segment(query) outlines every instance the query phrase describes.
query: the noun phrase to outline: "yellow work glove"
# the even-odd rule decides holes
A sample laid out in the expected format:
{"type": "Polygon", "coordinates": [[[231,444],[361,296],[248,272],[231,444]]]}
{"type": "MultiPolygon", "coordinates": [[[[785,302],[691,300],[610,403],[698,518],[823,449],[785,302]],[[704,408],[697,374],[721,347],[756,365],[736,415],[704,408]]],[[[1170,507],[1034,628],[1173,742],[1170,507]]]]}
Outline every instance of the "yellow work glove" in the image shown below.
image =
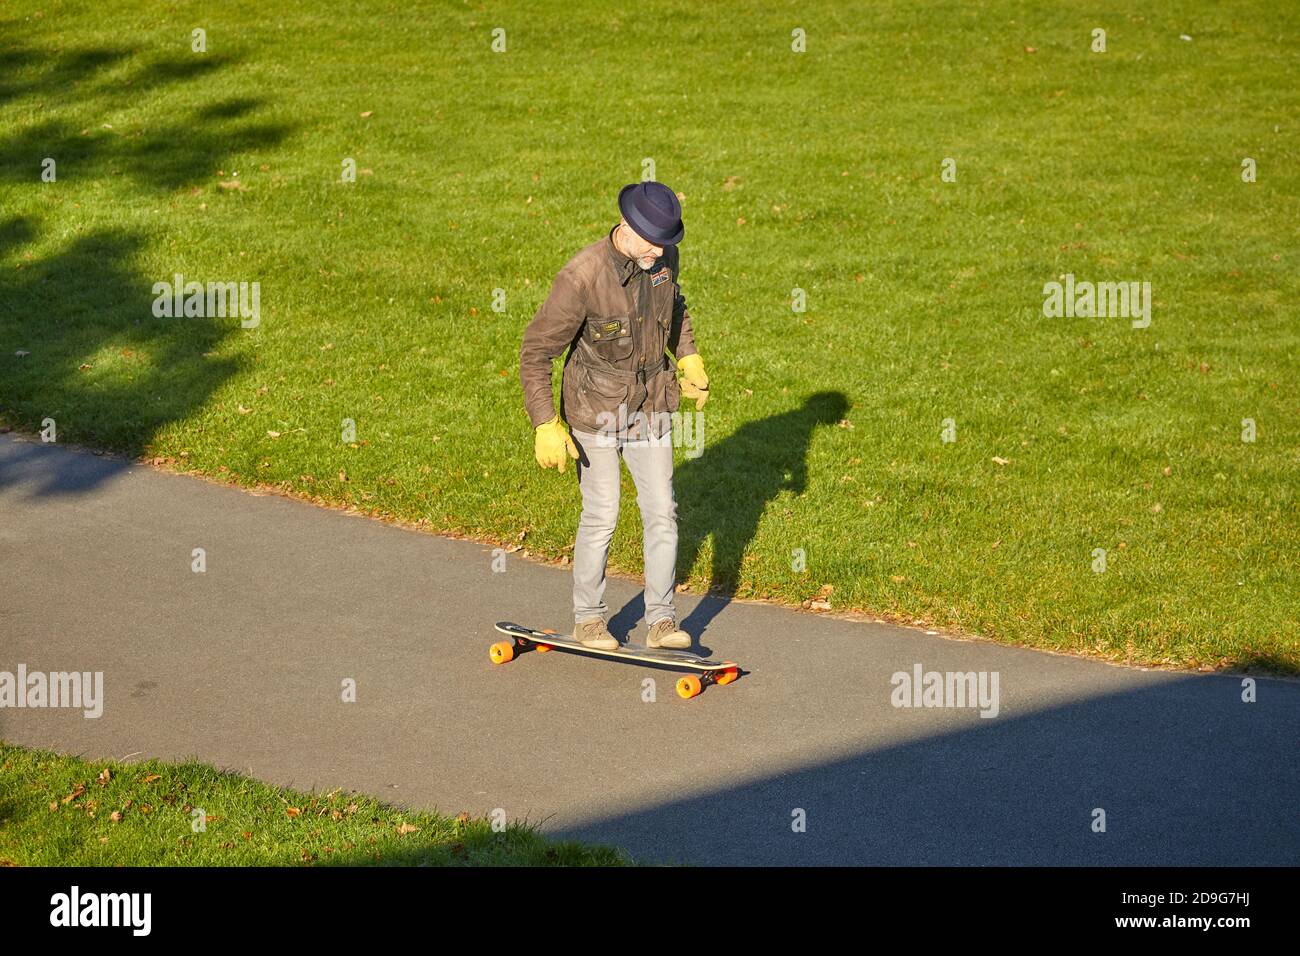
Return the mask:
{"type": "Polygon", "coordinates": [[[578,458],[579,453],[565,425],[556,417],[535,428],[535,454],[538,464],[544,468],[554,467],[563,473],[567,457],[578,458]]]}
{"type": "Polygon", "coordinates": [[[684,376],[681,383],[683,396],[695,399],[697,409],[702,408],[707,400],[708,396],[709,380],[704,368],[702,358],[698,353],[686,356],[678,361],[678,366],[682,371],[684,376]]]}

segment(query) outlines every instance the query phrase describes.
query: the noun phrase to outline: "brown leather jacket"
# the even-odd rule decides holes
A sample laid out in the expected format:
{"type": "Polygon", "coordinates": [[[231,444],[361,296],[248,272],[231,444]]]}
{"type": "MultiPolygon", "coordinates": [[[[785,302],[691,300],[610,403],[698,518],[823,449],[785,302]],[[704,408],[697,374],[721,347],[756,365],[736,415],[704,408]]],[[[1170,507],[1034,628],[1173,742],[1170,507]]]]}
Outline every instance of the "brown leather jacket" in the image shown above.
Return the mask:
{"type": "MultiPolygon", "coordinates": [[[[637,411],[645,413],[652,424],[669,417],[652,413],[677,411],[681,393],[674,366],[665,356],[666,349],[677,359],[696,353],[690,317],[678,284],[679,258],[677,246],[665,246],[664,255],[648,273],[613,247],[612,228],[606,237],[580,250],[556,276],[550,294],[525,330],[520,352],[520,375],[526,409],[534,427],[555,417],[551,378],[552,361],[566,350],[561,393],[561,417],[573,428],[587,432],[627,435],[619,425],[620,405],[624,406],[624,421],[634,424],[637,411]]],[[[658,437],[664,429],[657,426],[653,432],[658,437]]]]}

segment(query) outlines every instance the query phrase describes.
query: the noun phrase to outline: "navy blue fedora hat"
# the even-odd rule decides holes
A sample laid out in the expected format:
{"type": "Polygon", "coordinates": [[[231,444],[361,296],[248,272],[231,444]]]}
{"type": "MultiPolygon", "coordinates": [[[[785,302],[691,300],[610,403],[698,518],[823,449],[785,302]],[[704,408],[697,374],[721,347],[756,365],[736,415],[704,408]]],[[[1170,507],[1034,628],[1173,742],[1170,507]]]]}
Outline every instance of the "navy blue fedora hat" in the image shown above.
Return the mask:
{"type": "Polygon", "coordinates": [[[676,245],[684,237],[684,226],[681,220],[681,205],[675,193],[664,184],[652,181],[626,185],[619,193],[618,204],[622,216],[636,233],[648,242],[658,246],[676,245]]]}

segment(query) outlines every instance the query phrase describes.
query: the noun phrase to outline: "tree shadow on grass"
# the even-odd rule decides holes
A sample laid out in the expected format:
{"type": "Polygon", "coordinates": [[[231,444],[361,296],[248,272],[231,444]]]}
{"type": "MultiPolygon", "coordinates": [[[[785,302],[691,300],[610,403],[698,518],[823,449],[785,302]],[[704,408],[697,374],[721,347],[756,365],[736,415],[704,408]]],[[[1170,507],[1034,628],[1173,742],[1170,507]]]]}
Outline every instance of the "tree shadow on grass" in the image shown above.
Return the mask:
{"type": "MultiPolygon", "coordinates": [[[[115,200],[134,191],[148,195],[211,183],[213,174],[235,155],[274,147],[289,135],[291,127],[254,118],[265,99],[239,95],[206,95],[204,87],[190,85],[236,63],[232,57],[139,54],[126,48],[93,47],[52,51],[7,42],[13,24],[1,24],[0,101],[26,101],[32,121],[15,123],[0,135],[0,177],[28,192],[101,182],[106,188],[76,192],[79,203],[102,202],[101,208],[72,213],[68,204],[25,203],[26,213],[0,218],[0,385],[0,410],[12,425],[35,433],[51,418],[59,441],[85,443],[133,455],[142,454],[160,429],[191,414],[240,368],[240,360],[215,355],[225,339],[241,330],[237,318],[155,318],[153,283],[172,280],[172,275],[144,274],[138,265],[153,241],[148,232],[125,227],[79,228],[75,217],[93,215],[101,223],[115,200]],[[119,123],[120,129],[106,129],[102,117],[148,97],[161,97],[166,120],[119,123]],[[52,253],[34,258],[34,246],[48,242],[55,227],[68,238],[52,253]],[[41,182],[41,165],[46,156],[56,160],[57,181],[41,182]],[[44,209],[55,210],[61,219],[45,223],[44,209]]],[[[236,277],[216,274],[187,279],[229,281],[236,277]]],[[[67,489],[54,475],[46,487],[67,489]]],[[[83,481],[70,487],[89,490],[83,481]]]]}
{"type": "Polygon", "coordinates": [[[0,104],[26,95],[47,92],[52,96],[67,97],[83,80],[91,80],[132,55],[132,50],[122,47],[84,47],[75,50],[54,52],[30,47],[14,40],[14,24],[0,22],[0,42],[4,43],[0,56],[0,104]]]}
{"type": "MultiPolygon", "coordinates": [[[[142,241],[128,231],[102,230],[80,237],[54,256],[9,270],[12,278],[0,288],[0,370],[0,404],[23,426],[34,431],[52,418],[57,439],[88,443],[135,455],[159,428],[188,414],[238,369],[235,359],[208,356],[238,325],[227,319],[160,319],[152,316],[152,280],[140,276],[132,266],[142,241]]],[[[24,221],[0,223],[0,237],[22,236],[33,228],[24,221]]],[[[0,245],[0,263],[7,251],[0,245]]]]}
{"type": "Polygon", "coordinates": [[[103,49],[71,51],[55,56],[38,71],[32,64],[39,61],[19,49],[8,54],[22,78],[0,86],[0,102],[25,95],[44,99],[39,120],[25,125],[15,124],[0,140],[0,178],[38,188],[41,165],[47,157],[55,160],[60,182],[126,176],[141,188],[168,191],[209,181],[232,154],[272,148],[293,132],[289,124],[257,120],[254,114],[268,102],[262,97],[220,95],[204,101],[200,93],[178,84],[202,80],[238,63],[234,57],[213,55],[176,56],[131,62],[131,51],[103,49]],[[169,118],[160,122],[155,113],[143,120],[128,120],[115,127],[102,121],[107,116],[158,95],[169,118]],[[125,61],[126,76],[115,79],[99,76],[95,71],[116,69],[125,61]]]}

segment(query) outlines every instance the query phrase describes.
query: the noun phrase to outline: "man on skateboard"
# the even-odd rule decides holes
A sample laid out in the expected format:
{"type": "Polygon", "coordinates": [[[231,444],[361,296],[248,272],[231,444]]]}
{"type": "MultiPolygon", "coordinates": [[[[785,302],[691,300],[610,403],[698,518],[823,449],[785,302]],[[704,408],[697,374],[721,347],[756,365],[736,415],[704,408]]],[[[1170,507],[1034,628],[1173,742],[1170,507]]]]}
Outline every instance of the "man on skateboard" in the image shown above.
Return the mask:
{"type": "Polygon", "coordinates": [[[674,191],[657,181],[627,185],[619,193],[620,222],[605,237],[579,251],[556,276],[550,294],[525,330],[520,355],[520,375],[526,410],[535,429],[535,455],[540,467],[563,470],[568,456],[575,459],[582,504],[573,562],[574,639],[587,647],[609,650],[620,646],[606,627],[605,570],[620,505],[620,458],[625,461],[635,482],[644,531],[645,603],[649,647],[689,648],[693,638],[677,626],[674,599],[678,536],[672,478],[671,418],[683,392],[702,408],[708,396],[708,379],[694,342],[691,320],[678,285],[679,261],[677,245],[684,235],[680,204],[674,191]],[[552,399],[551,362],[566,351],[558,416],[552,399]],[[665,352],[670,352],[684,376],[680,384],[665,352]]]}

